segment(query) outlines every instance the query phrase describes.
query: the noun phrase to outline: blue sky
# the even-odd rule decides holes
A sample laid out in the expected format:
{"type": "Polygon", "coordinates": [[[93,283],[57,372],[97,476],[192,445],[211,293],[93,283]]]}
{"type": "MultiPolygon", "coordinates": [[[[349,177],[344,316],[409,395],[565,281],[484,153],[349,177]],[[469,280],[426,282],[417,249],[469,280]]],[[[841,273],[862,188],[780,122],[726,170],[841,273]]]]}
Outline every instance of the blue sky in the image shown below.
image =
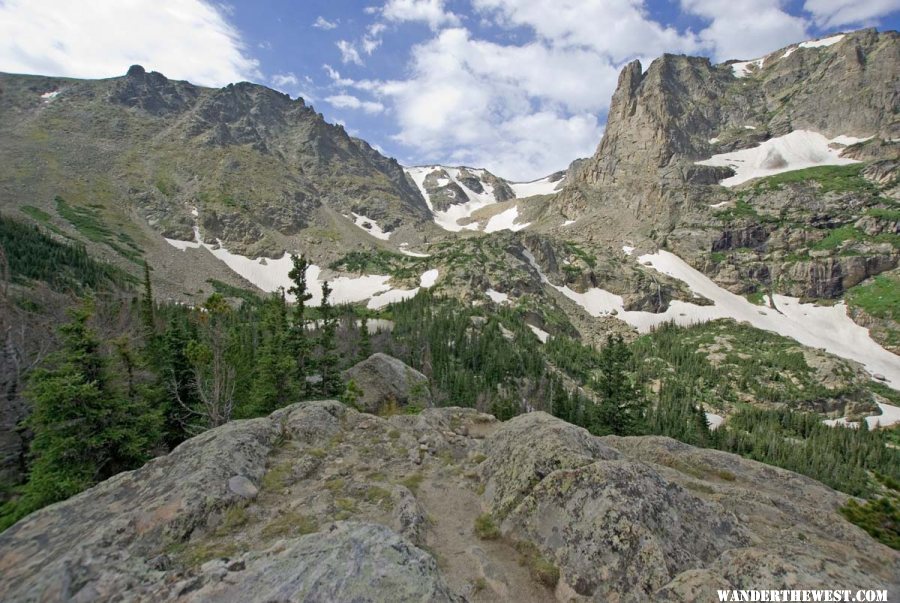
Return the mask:
{"type": "Polygon", "coordinates": [[[866,26],[896,30],[900,24],[900,0],[366,0],[230,0],[224,3],[201,0],[0,0],[0,71],[106,78],[122,74],[134,62],[172,77],[215,86],[245,79],[305,98],[326,116],[405,164],[440,163],[475,165],[514,180],[534,179],[567,166],[573,158],[592,154],[600,138],[620,67],[637,57],[646,65],[662,52],[697,54],[717,60],[756,58],[793,42],[866,26]]]}

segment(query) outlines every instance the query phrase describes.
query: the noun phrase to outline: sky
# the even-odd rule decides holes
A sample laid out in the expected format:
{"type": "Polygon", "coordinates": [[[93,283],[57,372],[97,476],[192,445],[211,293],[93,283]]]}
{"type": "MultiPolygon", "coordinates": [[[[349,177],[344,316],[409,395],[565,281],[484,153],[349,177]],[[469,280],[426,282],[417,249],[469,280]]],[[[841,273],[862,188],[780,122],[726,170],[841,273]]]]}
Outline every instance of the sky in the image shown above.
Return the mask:
{"type": "Polygon", "coordinates": [[[709,56],[714,61],[756,58],[789,44],[831,33],[873,26],[882,30],[900,28],[900,0],[364,0],[83,0],[0,0],[0,71],[91,78],[120,76],[133,64],[202,85],[219,86],[245,80],[267,85],[310,103],[327,118],[407,166],[436,163],[482,167],[513,181],[530,181],[566,167],[573,159],[591,155],[599,142],[620,68],[637,58],[645,65],[664,52],[709,56]]]}

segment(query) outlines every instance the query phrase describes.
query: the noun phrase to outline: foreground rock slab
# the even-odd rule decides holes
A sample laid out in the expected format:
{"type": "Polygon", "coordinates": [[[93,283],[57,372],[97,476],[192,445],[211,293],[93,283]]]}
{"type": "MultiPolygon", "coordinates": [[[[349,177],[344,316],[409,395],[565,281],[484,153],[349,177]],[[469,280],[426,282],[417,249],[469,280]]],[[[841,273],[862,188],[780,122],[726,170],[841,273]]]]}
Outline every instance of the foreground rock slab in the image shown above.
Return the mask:
{"type": "Polygon", "coordinates": [[[356,411],[334,400],[294,404],[266,418],[235,422],[200,435],[137,471],[121,474],[69,500],[34,513],[0,535],[0,601],[517,601],[712,601],[718,588],[900,588],[900,556],[844,520],[836,511],[848,498],[810,479],[722,452],[699,449],[662,437],[599,438],[544,413],[529,413],[503,423],[469,408],[426,409],[419,414],[381,417],[356,411]]]}

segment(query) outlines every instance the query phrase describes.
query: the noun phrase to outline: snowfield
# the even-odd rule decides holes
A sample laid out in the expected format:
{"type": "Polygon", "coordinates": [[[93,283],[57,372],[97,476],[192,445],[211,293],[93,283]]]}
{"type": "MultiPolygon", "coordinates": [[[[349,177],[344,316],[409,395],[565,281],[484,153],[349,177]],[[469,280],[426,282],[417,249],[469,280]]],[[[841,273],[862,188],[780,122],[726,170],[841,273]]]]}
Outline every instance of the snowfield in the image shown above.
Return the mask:
{"type": "Polygon", "coordinates": [[[806,346],[822,349],[837,356],[861,363],[871,374],[879,373],[885,376],[887,385],[900,390],[900,358],[878,345],[869,335],[868,330],[854,323],[847,315],[844,303],[827,306],[800,303],[797,298],[778,295],[773,296],[777,310],[753,304],[743,297],[729,292],[670,252],[661,250],[656,253],[640,256],[637,261],[685,283],[694,294],[712,301],[713,305],[705,306],[673,300],[666,311],[658,314],[639,311],[625,311],[622,297],[596,287],[584,293],[551,284],[537,264],[533,256],[526,251],[525,255],[542,280],[582,307],[593,317],[614,316],[643,332],[663,323],[673,321],[677,324],[688,325],[723,318],[731,318],[793,339],[806,346]]]}
{"type": "Polygon", "coordinates": [[[550,182],[550,175],[543,178],[529,182],[519,182],[515,183],[511,182],[508,184],[515,194],[517,198],[523,198],[531,196],[555,194],[564,183],[565,177],[554,182],[550,182]]]}
{"type": "Polygon", "coordinates": [[[351,212],[356,226],[377,238],[381,240],[389,240],[391,233],[383,231],[376,220],[371,219],[363,215],[351,212]]]}
{"type": "Polygon", "coordinates": [[[755,60],[733,63],[732,68],[733,73],[736,78],[744,78],[749,74],[761,68],[766,57],[763,57],[755,60]]]}
{"type": "MultiPolygon", "coordinates": [[[[469,220],[475,212],[498,202],[494,194],[493,186],[484,181],[486,171],[482,169],[466,168],[468,172],[478,177],[485,192],[477,193],[466,186],[459,180],[460,169],[438,165],[403,167],[414,182],[426,201],[436,224],[445,230],[455,232],[466,230],[478,231],[482,229],[480,224],[469,220]],[[440,186],[445,186],[453,182],[463,190],[468,200],[463,203],[453,205],[444,211],[436,211],[424,184],[428,175],[435,170],[444,170],[450,178],[439,178],[436,183],[440,186]]],[[[508,183],[517,199],[537,195],[554,194],[564,179],[554,182],[547,177],[533,181],[522,183],[508,183]]],[[[484,226],[484,232],[496,232],[502,230],[521,230],[530,224],[516,224],[517,210],[509,209],[495,216],[484,226]]]]}
{"type": "MultiPolygon", "coordinates": [[[[478,193],[471,190],[458,180],[459,169],[440,166],[422,166],[418,167],[404,168],[406,172],[413,180],[419,189],[434,217],[434,222],[443,229],[453,232],[459,232],[463,230],[479,230],[479,224],[474,222],[465,224],[458,224],[463,220],[469,218],[478,210],[496,203],[492,185],[482,182],[484,193],[478,193]],[[466,194],[468,201],[464,203],[452,205],[446,211],[436,211],[426,190],[424,184],[426,178],[431,172],[442,169],[450,176],[450,180],[460,187],[466,194]]],[[[468,171],[481,179],[484,175],[484,170],[469,169],[468,171]]],[[[442,179],[439,183],[450,184],[442,179]]]]}
{"type": "MultiPolygon", "coordinates": [[[[874,415],[865,417],[867,425],[871,430],[877,426],[885,427],[900,423],[900,407],[893,406],[888,404],[878,403],[881,413],[880,415],[874,415]]],[[[827,425],[832,426],[841,426],[855,428],[859,426],[858,422],[847,421],[846,417],[842,418],[822,421],[827,425]]]]}
{"type": "Polygon", "coordinates": [[[845,165],[859,162],[855,160],[840,157],[841,149],[834,149],[829,146],[833,143],[844,146],[868,139],[841,135],[829,140],[819,133],[803,130],[798,130],[785,135],[770,139],[753,148],[715,155],[708,159],[696,163],[700,165],[732,167],[736,174],[719,182],[723,186],[732,187],[753,179],[806,168],[827,165],[845,165]]]}
{"type": "MultiPolygon", "coordinates": [[[[285,252],[281,258],[251,258],[230,252],[219,243],[217,248],[203,242],[198,230],[195,226],[195,241],[182,241],[171,239],[165,239],[169,244],[180,250],[204,248],[224,263],[233,271],[265,292],[275,292],[279,287],[287,290],[293,285],[288,275],[292,267],[291,255],[285,252]]],[[[409,290],[392,288],[389,283],[391,277],[387,275],[364,275],[356,277],[339,276],[328,280],[332,288],[331,301],[335,304],[359,302],[369,300],[369,308],[376,308],[414,296],[420,288],[429,288],[435,284],[439,274],[437,269],[430,269],[421,274],[419,287],[409,290]]],[[[320,305],[322,298],[322,290],[321,267],[311,264],[306,271],[308,289],[312,296],[308,303],[312,305],[320,305]]]]}
{"type": "Polygon", "coordinates": [[[802,48],[818,48],[831,46],[841,41],[846,36],[843,34],[837,35],[817,40],[801,42],[798,47],[802,48]]]}
{"type": "Polygon", "coordinates": [[[515,232],[523,229],[530,225],[530,223],[521,224],[517,223],[518,215],[518,206],[512,206],[512,207],[491,217],[488,221],[484,228],[484,233],[491,233],[505,230],[509,230],[515,232]]]}

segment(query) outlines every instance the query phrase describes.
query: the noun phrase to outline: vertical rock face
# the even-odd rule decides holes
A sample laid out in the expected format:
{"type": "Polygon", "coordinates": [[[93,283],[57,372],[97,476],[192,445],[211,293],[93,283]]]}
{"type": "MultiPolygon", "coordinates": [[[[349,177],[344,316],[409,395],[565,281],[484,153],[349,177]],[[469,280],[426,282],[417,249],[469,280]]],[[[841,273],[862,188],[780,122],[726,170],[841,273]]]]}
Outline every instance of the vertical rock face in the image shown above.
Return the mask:
{"type": "Polygon", "coordinates": [[[595,156],[570,179],[559,201],[564,204],[578,198],[583,206],[604,206],[644,216],[663,224],[670,222],[689,198],[709,196],[700,185],[714,184],[726,174],[722,169],[694,165],[695,161],[712,156],[718,138],[726,138],[731,149],[753,146],[761,140],[801,129],[813,130],[830,137],[845,135],[891,139],[900,136],[900,125],[894,118],[900,97],[895,74],[900,66],[900,46],[897,33],[864,30],[848,34],[831,46],[785,48],[762,58],[760,67],[739,78],[731,64],[714,65],[704,58],[662,55],[643,74],[640,62],[634,61],[623,69],[610,107],[607,128],[595,156]]]}

